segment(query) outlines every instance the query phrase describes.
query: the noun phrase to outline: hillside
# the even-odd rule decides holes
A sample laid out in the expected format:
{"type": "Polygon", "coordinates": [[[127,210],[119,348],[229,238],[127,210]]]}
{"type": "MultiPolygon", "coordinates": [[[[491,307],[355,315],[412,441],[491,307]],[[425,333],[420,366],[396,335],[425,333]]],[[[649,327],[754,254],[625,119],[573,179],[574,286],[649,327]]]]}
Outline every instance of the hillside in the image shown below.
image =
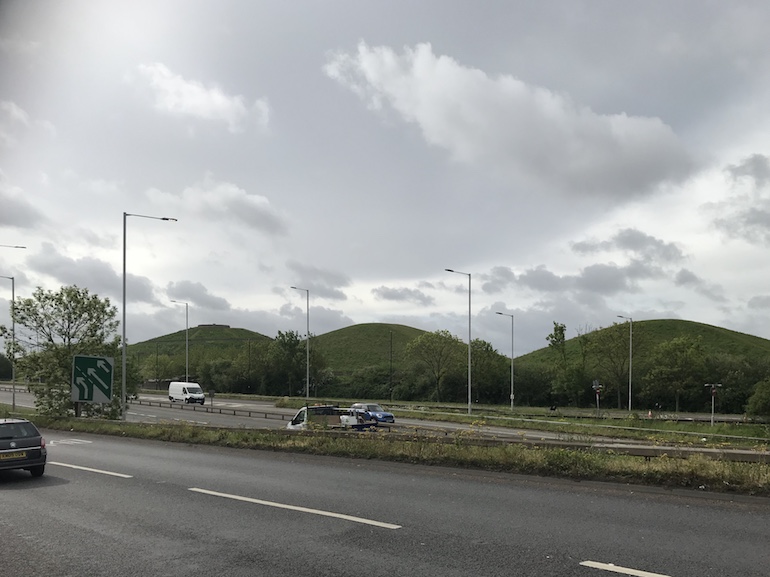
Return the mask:
{"type": "MultiPolygon", "coordinates": [[[[234,354],[250,341],[254,345],[266,344],[273,339],[256,332],[241,328],[232,328],[226,325],[200,325],[189,329],[189,345],[190,351],[205,349],[207,353],[221,354],[227,356],[234,354]]],[[[150,354],[185,355],[186,333],[185,329],[128,346],[128,350],[131,355],[142,357],[150,354]]]]}
{"type": "Polygon", "coordinates": [[[407,343],[420,336],[424,331],[403,325],[376,323],[354,325],[312,338],[312,345],[323,354],[329,368],[338,372],[349,372],[368,367],[389,367],[392,358],[394,370],[403,367],[407,343]]]}
{"type": "MultiPolygon", "coordinates": [[[[337,373],[349,373],[366,367],[389,367],[392,359],[394,369],[402,368],[405,362],[405,349],[410,341],[424,333],[422,330],[398,324],[369,323],[355,325],[313,337],[313,347],[323,354],[328,367],[337,373]]],[[[770,340],[714,326],[691,321],[667,319],[662,320],[634,321],[633,328],[634,364],[641,368],[652,351],[660,343],[681,336],[701,337],[706,353],[723,353],[744,356],[750,359],[765,359],[770,357],[770,340]]],[[[207,357],[231,357],[249,341],[255,349],[269,342],[272,338],[250,330],[219,325],[203,325],[189,328],[190,352],[205,350],[207,357]]],[[[146,341],[129,345],[129,354],[139,357],[158,354],[185,355],[185,331],[181,330],[146,341]]],[[[515,358],[517,366],[547,364],[553,362],[553,352],[547,347],[515,358]]],[[[567,339],[566,346],[568,356],[576,360],[579,353],[577,336],[567,339]]]]}
{"type": "MultiPolygon", "coordinates": [[[[633,326],[634,363],[643,364],[657,345],[678,337],[700,337],[704,351],[708,354],[723,353],[742,356],[752,359],[765,359],[770,357],[770,340],[723,328],[691,321],[672,319],[658,320],[634,321],[633,326]]],[[[517,361],[526,364],[552,363],[553,353],[547,346],[516,358],[517,361]]],[[[568,357],[576,359],[579,353],[578,337],[567,339],[566,346],[568,357]]]]}

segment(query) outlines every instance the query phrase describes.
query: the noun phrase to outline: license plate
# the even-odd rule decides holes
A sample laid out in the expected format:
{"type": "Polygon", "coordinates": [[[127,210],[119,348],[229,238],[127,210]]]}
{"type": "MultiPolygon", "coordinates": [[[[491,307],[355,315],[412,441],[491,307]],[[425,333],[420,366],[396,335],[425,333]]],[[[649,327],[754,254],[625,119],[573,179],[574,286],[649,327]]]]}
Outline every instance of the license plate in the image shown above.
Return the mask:
{"type": "Polygon", "coordinates": [[[0,453],[0,460],[19,459],[27,457],[27,451],[16,451],[18,452],[4,453],[0,453]]]}

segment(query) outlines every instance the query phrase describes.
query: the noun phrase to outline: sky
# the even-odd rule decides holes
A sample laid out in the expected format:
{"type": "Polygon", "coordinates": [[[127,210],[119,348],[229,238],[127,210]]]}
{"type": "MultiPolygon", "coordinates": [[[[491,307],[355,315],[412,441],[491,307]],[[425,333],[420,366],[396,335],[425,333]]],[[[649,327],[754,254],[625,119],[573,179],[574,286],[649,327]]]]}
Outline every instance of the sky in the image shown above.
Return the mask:
{"type": "Polygon", "coordinates": [[[275,337],[280,330],[318,335],[360,323],[397,323],[428,331],[446,330],[466,342],[469,335],[490,342],[501,354],[516,356],[545,347],[554,322],[565,324],[567,338],[627,320],[685,319],[770,338],[770,106],[770,3],[752,1],[508,0],[504,1],[406,0],[180,0],[88,1],[0,0],[0,246],[0,282],[0,324],[8,324],[11,294],[28,299],[35,289],[78,285],[123,309],[123,265],[126,269],[126,336],[129,344],[203,324],[224,324],[275,337]]]}

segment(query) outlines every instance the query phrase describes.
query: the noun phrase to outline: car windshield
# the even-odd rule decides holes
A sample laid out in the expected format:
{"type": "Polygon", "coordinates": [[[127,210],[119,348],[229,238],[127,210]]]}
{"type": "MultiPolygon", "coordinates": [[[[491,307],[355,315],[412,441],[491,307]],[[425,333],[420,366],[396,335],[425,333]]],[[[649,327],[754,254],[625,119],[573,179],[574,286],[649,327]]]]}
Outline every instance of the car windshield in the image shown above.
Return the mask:
{"type": "Polygon", "coordinates": [[[371,411],[380,412],[384,412],[384,410],[380,405],[376,404],[369,404],[367,405],[366,406],[366,410],[371,411]]]}
{"type": "Polygon", "coordinates": [[[196,394],[203,393],[202,389],[198,386],[188,386],[187,388],[189,393],[196,394]]]}

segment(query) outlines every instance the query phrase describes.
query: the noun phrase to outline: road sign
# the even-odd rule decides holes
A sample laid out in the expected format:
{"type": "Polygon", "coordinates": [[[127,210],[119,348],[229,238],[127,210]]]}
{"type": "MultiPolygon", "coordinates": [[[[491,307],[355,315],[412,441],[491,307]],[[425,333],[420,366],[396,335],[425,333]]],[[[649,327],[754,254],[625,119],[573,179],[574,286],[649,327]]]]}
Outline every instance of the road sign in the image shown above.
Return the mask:
{"type": "Polygon", "coordinates": [[[71,398],[73,402],[90,403],[109,403],[112,398],[114,358],[108,357],[103,357],[75,355],[73,361],[71,398]]]}

